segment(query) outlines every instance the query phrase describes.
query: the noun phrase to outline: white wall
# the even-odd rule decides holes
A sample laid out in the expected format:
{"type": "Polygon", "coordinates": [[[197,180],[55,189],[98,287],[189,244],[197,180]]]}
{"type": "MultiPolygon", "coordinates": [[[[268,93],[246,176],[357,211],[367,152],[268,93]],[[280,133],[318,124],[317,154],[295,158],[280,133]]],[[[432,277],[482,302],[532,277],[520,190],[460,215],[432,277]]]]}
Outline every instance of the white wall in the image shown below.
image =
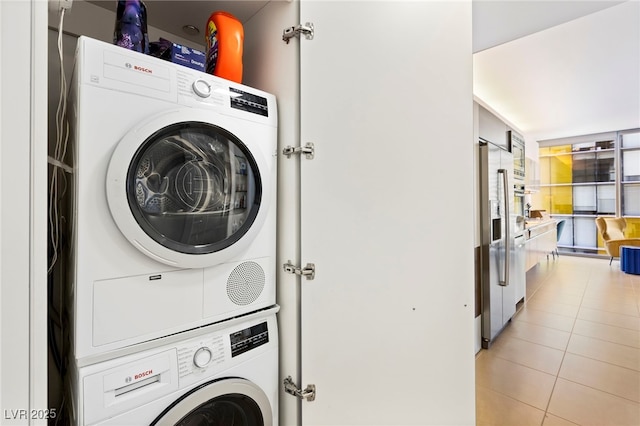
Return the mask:
{"type": "Polygon", "coordinates": [[[47,404],[46,271],[46,80],[41,70],[46,68],[46,1],[1,1],[0,9],[0,194],[0,291],[0,423],[4,425],[23,424],[45,424],[47,404]]]}

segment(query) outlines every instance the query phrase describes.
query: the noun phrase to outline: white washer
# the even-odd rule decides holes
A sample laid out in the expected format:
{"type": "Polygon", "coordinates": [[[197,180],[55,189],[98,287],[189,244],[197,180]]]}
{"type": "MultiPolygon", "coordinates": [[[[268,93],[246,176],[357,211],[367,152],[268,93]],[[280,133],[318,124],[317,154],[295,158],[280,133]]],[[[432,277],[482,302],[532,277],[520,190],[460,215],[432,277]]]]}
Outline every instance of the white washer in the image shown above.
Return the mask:
{"type": "Polygon", "coordinates": [[[71,143],[74,156],[73,272],[71,282],[74,358],[83,359],[275,305],[275,242],[277,109],[275,97],[267,93],[87,37],[79,37],[70,98],[71,143]]]}
{"type": "Polygon", "coordinates": [[[71,385],[73,402],[69,422],[78,425],[159,425],[215,424],[228,425],[278,426],[278,334],[275,308],[198,330],[200,335],[145,351],[78,369],[71,385]],[[245,421],[236,422],[229,420],[234,416],[245,421]]]}

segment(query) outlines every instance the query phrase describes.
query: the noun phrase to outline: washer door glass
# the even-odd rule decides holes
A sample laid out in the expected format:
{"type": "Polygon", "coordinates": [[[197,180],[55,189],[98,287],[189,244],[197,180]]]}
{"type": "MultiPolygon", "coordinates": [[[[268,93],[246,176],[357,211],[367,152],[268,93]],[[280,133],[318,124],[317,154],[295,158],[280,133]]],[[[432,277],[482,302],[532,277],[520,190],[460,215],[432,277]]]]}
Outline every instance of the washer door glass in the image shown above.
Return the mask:
{"type": "Polygon", "coordinates": [[[206,402],[196,408],[175,424],[177,426],[263,426],[264,422],[260,408],[254,400],[244,395],[235,394],[222,396],[206,402]]]}
{"type": "Polygon", "coordinates": [[[269,399],[262,389],[245,379],[233,378],[210,381],[199,385],[182,396],[166,408],[155,420],[151,422],[151,426],[270,426],[274,426],[273,417],[269,399]]]}
{"type": "Polygon", "coordinates": [[[257,215],[262,195],[260,174],[255,160],[244,143],[228,131],[210,124],[198,122],[182,122],[165,127],[145,140],[135,154],[128,169],[126,186],[128,202],[134,218],[147,235],[160,244],[174,251],[190,254],[203,254],[219,251],[235,243],[248,231],[257,215]]]}

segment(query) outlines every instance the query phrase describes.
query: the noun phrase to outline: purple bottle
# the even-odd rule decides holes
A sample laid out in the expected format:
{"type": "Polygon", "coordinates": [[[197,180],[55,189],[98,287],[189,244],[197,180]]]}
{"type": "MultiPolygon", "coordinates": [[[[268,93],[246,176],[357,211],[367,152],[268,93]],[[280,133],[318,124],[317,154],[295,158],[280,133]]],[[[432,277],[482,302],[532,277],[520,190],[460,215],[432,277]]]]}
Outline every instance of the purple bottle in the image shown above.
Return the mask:
{"type": "Polygon", "coordinates": [[[143,53],[148,54],[149,48],[147,28],[147,18],[146,7],[142,1],[136,0],[118,0],[116,15],[116,22],[114,34],[114,44],[118,45],[125,48],[143,53]]]}

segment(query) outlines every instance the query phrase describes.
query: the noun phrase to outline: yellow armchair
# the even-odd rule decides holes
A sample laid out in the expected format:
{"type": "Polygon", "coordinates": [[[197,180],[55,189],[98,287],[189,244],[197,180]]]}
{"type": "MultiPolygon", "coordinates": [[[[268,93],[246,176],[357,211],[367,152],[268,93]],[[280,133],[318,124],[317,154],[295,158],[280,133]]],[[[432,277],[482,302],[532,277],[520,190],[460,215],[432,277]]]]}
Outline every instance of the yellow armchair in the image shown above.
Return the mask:
{"type": "Polygon", "coordinates": [[[624,218],[620,217],[597,217],[595,220],[597,228],[604,241],[606,250],[610,258],[610,265],[614,257],[619,257],[620,247],[626,245],[640,247],[640,238],[626,238],[624,232],[626,228],[626,222],[624,218]]]}

